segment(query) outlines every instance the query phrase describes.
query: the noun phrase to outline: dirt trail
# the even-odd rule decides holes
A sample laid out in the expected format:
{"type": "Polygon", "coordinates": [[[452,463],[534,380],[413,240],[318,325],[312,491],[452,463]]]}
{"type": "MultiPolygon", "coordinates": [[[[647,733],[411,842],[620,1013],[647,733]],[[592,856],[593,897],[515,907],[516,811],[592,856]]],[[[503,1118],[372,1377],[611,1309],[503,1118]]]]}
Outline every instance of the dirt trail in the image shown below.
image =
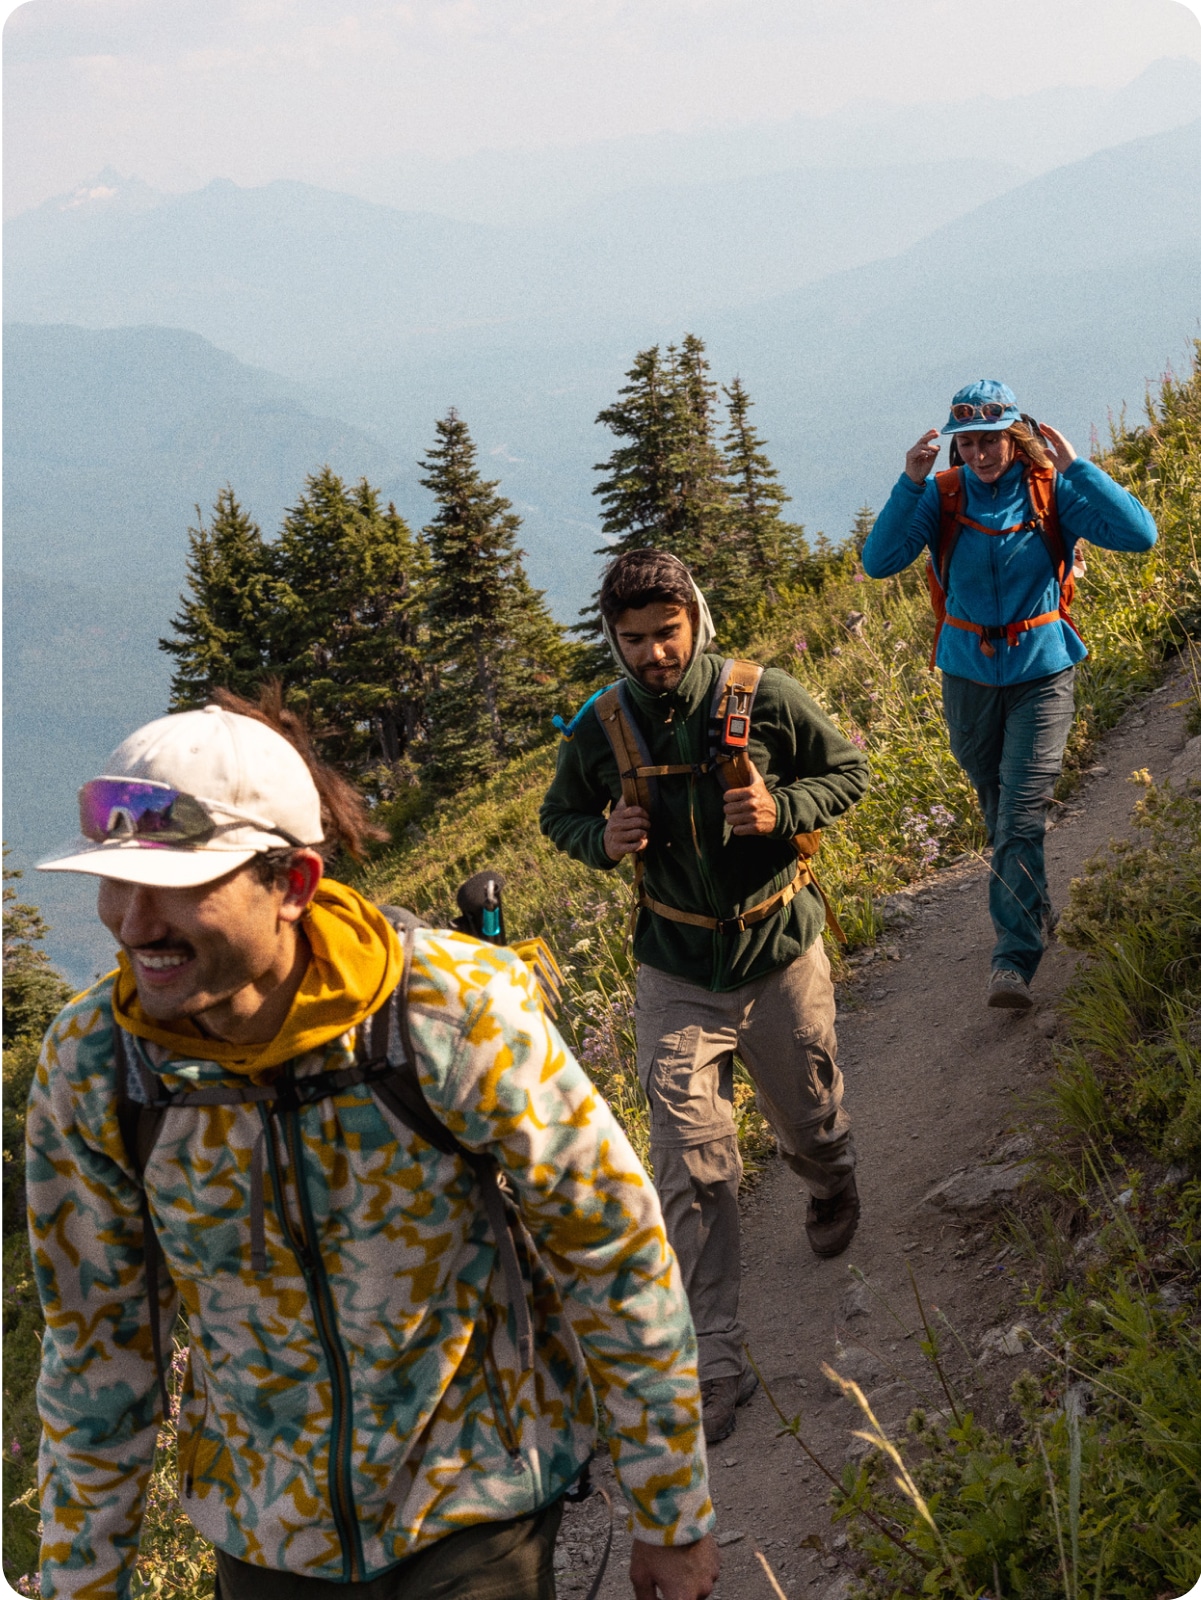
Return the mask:
{"type": "MultiPolygon", "coordinates": [[[[984,1214],[930,1204],[924,1197],[962,1168],[959,1185],[995,1181],[999,1166],[1023,1153],[1013,1134],[1025,1100],[1046,1081],[1056,1005],[1078,957],[1052,945],[1035,980],[1036,1007],[1027,1014],[990,1010],[983,1005],[992,938],[981,862],[947,869],[893,902],[900,925],[883,940],[883,953],[839,991],[840,1054],[858,1146],[863,1218],[851,1250],[834,1262],[814,1259],[803,1236],[803,1189],[782,1163],[774,1162],[745,1206],[742,1310],[753,1355],[787,1417],[801,1414],[805,1442],[840,1475],[859,1417],[849,1403],[828,1393],[820,1368],[844,1342],[837,1366],[871,1393],[883,1421],[896,1422],[920,1401],[937,1410],[940,1398],[912,1333],[918,1318],[908,1272],[911,1264],[927,1304],[938,1306],[977,1358],[987,1333],[999,1340],[1018,1315],[1016,1296],[984,1214]],[[852,1267],[869,1280],[873,1294],[858,1286],[852,1267]]],[[[778,1421],[761,1390],[738,1414],[737,1432],[709,1453],[724,1569],[716,1594],[728,1600],[770,1600],[771,1590],[755,1552],[763,1550],[786,1594],[842,1600],[849,1579],[826,1505],[826,1483],[790,1437],[776,1438],[778,1421]],[[813,1533],[821,1534],[824,1552],[801,1545],[813,1533]]],[[[1052,898],[1061,907],[1083,862],[1129,828],[1135,768],[1163,779],[1183,742],[1185,675],[1178,671],[1107,736],[1092,772],[1066,807],[1057,808],[1047,850],[1052,898]]],[[[560,1596],[586,1591],[600,1553],[604,1511],[596,1499],[567,1513],[558,1559],[560,1596]]],[[[995,1415],[1022,1363],[995,1349],[984,1357],[971,1384],[976,1414],[995,1415]]],[[[619,1526],[601,1600],[629,1600],[628,1541],[619,1526]]],[[[949,1364],[963,1382],[970,1371],[967,1357],[952,1347],[949,1364]]]]}

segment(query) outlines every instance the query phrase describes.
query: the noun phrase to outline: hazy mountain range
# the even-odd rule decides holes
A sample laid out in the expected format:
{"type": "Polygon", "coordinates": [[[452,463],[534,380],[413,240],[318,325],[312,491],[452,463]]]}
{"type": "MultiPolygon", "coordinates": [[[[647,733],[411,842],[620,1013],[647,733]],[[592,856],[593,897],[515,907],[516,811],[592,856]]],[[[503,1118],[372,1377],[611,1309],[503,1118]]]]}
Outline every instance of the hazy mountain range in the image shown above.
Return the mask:
{"type": "MultiPolygon", "coordinates": [[[[415,464],[432,439],[434,419],[456,404],[523,518],[532,574],[567,619],[592,587],[598,538],[592,467],[612,445],[594,423],[639,348],[693,331],[707,340],[718,378],[743,377],[799,518],[840,537],[860,503],[881,504],[913,436],[942,420],[950,391],[968,377],[994,372],[1084,448],[1111,408],[1140,405],[1146,381],[1187,358],[1201,308],[1201,68],[1165,62],[1120,93],[1064,92],[1056,125],[1052,99],[890,112],[822,152],[808,128],[810,165],[739,174],[762,130],[731,134],[701,183],[675,143],[676,177],[646,157],[645,182],[622,193],[592,191],[580,176],[575,200],[526,223],[408,213],[292,183],[245,191],[221,182],[190,195],[164,196],[109,174],[8,224],[5,333],[7,838],[24,865],[71,834],[73,792],[125,730],[165,708],[168,665],[157,649],[182,583],[187,526],[228,481],[270,534],[307,474],[327,461],[348,477],[369,476],[419,526],[428,511],[415,464]],[[1030,179],[1032,135],[1041,146],[1093,150],[1030,179]],[[1170,129],[1117,143],[1114,131],[1141,132],[1158,116],[1170,129]],[[872,157],[858,169],[832,170],[837,152],[872,157]]],[[[55,923],[54,955],[83,979],[104,959],[105,941],[84,933],[85,888],[42,878],[29,886],[55,923]]],[[[608,146],[590,156],[600,176],[621,166],[608,146]]],[[[699,135],[691,151],[717,151],[721,137],[699,135]]],[[[779,150],[793,162],[804,144],[780,136],[779,150]]]]}

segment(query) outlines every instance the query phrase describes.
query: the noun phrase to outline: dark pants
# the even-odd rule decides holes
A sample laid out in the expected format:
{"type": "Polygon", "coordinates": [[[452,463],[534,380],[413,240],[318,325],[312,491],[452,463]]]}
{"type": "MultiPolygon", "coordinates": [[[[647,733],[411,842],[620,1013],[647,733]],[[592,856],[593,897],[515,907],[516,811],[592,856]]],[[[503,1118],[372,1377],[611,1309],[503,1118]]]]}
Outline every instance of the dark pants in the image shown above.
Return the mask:
{"type": "Polygon", "coordinates": [[[1042,954],[1050,903],[1047,891],[1044,852],[1045,820],[1074,715],[1074,666],[1059,673],[1014,686],[997,688],[943,673],[943,703],[953,754],[976,788],[993,852],[988,905],[996,934],[991,967],[1017,970],[1028,983],[1034,976],[1042,954]]]}
{"type": "Polygon", "coordinates": [[[562,1513],[561,1499],[533,1515],[502,1522],[484,1523],[447,1536],[371,1580],[344,1584],[247,1564],[218,1549],[215,1600],[555,1600],[553,1552],[562,1513]]]}

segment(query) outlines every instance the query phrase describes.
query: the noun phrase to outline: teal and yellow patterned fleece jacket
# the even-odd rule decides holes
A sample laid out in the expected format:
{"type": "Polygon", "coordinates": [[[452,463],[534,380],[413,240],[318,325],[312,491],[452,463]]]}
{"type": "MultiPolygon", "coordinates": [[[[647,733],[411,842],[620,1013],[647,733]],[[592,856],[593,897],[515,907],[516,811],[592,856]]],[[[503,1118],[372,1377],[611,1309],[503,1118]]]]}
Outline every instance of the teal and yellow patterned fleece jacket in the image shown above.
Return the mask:
{"type": "MultiPolygon", "coordinates": [[[[163,1329],[170,1329],[179,1295],[191,1332],[178,1421],[181,1505],[212,1544],[250,1563],[338,1582],[367,1579],[456,1529],[531,1512],[563,1493],[593,1448],[598,1398],[635,1536],[653,1543],[690,1543],[712,1528],[692,1324],[653,1188],[619,1126],[543,1012],[530,973],[514,955],[453,933],[421,932],[416,940],[409,1014],[422,1085],[431,1108],[463,1144],[496,1157],[538,1250],[527,1254],[536,1340],[535,1370],[522,1374],[497,1253],[462,1159],[433,1150],[360,1087],[277,1117],[265,1170],[266,1272],[252,1271],[249,1193],[253,1146],[265,1122],[254,1105],[169,1109],[144,1180],[172,1282],[163,1289],[163,1329]]],[[[149,1327],[139,1190],[117,1127],[110,977],[70,1003],[48,1033],[29,1104],[28,1179],[33,1255],[47,1324],[39,1385],[43,1597],[124,1600],[129,1588],[161,1414],[149,1327]]],[[[169,1089],[227,1080],[223,1069],[137,1041],[169,1089]]],[[[297,1076],[350,1065],[354,1033],[295,1061],[297,1076]]]]}

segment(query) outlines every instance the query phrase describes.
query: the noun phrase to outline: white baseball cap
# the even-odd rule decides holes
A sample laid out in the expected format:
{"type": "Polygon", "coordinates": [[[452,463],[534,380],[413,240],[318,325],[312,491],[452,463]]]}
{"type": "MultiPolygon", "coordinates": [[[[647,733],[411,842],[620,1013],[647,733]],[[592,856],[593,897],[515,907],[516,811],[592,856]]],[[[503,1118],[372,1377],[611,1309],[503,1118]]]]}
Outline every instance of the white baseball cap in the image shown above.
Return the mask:
{"type": "Polygon", "coordinates": [[[316,847],[323,839],[320,796],[304,759],[286,738],[260,721],[212,706],[159,718],[131,734],[108,759],[104,774],[80,789],[81,841],[69,854],[39,864],[38,870],[82,873],[160,887],[195,887],[225,876],[260,853],[287,845],[316,847]]]}

